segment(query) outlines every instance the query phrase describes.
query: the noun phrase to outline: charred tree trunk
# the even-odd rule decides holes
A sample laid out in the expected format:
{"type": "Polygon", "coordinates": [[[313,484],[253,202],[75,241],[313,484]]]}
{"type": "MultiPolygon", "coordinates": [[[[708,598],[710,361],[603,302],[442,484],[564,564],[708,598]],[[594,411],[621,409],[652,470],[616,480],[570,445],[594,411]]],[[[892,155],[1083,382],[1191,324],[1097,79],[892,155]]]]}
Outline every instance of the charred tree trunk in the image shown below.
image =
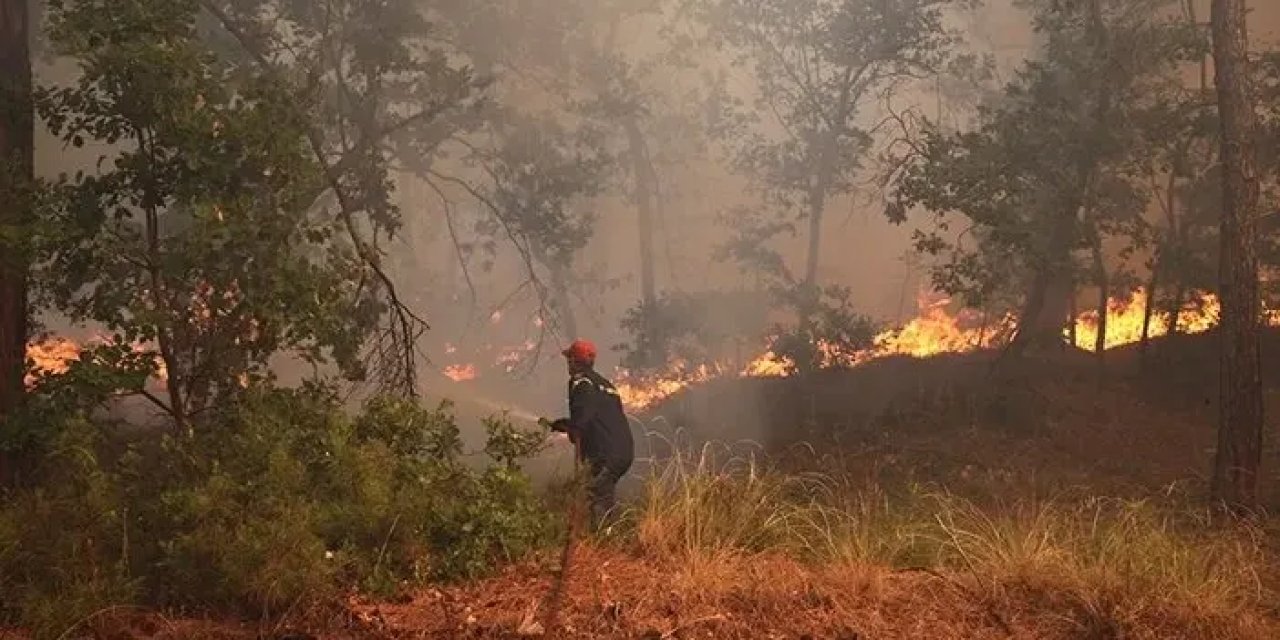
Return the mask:
{"type": "MultiPolygon", "coordinates": [[[[826,206],[828,182],[825,159],[820,161],[820,166],[808,197],[809,213],[808,246],[804,276],[800,289],[802,295],[798,310],[800,334],[812,340],[811,353],[816,353],[818,336],[814,335],[815,320],[821,301],[821,292],[817,280],[817,273],[820,255],[822,223],[826,206]]],[[[803,371],[817,367],[814,362],[806,362],[803,371]]]]}
{"type": "Polygon", "coordinates": [[[1186,295],[1186,287],[1182,282],[1178,282],[1166,312],[1166,334],[1170,337],[1177,335],[1180,329],[1180,316],[1186,295]]]}
{"type": "Polygon", "coordinates": [[[1221,226],[1220,287],[1222,309],[1219,434],[1212,485],[1213,498],[1237,513],[1249,513],[1257,506],[1263,432],[1263,410],[1259,342],[1260,305],[1256,248],[1256,219],[1260,196],[1254,144],[1255,116],[1251,96],[1247,53],[1246,0],[1213,0],[1212,25],[1216,84],[1221,124],[1223,199],[1221,226]]]}
{"type": "MultiPolygon", "coordinates": [[[[1090,238],[1094,275],[1099,291],[1097,333],[1094,348],[1100,381],[1105,376],[1106,344],[1108,325],[1108,304],[1110,296],[1109,279],[1103,247],[1103,233],[1097,207],[1092,201],[1097,196],[1094,192],[1098,181],[1099,159],[1093,159],[1081,173],[1087,198],[1084,209],[1084,219],[1090,223],[1090,238]]],[[[1097,61],[1098,83],[1096,90],[1095,121],[1094,125],[1099,133],[1108,132],[1112,108],[1112,84],[1109,69],[1111,63],[1109,31],[1104,19],[1100,0],[1090,0],[1090,19],[1092,27],[1093,53],[1097,61]]]]}
{"type": "Polygon", "coordinates": [[[1079,314],[1078,311],[1077,288],[1073,282],[1071,295],[1069,299],[1068,322],[1068,343],[1073,347],[1078,347],[1078,324],[1077,319],[1079,314]]]}
{"type": "Polygon", "coordinates": [[[1106,343],[1108,327],[1108,307],[1110,296],[1109,278],[1103,253],[1101,239],[1095,230],[1092,240],[1092,257],[1095,280],[1098,288],[1097,314],[1098,314],[1096,339],[1093,346],[1100,374],[1104,372],[1105,366],[1106,343]]]}
{"type": "Polygon", "coordinates": [[[33,166],[34,126],[29,40],[29,9],[27,0],[0,0],[0,421],[21,406],[24,395],[25,352],[28,329],[28,289],[29,251],[26,245],[26,228],[32,217],[31,194],[34,172],[33,166]]]}
{"type": "MultiPolygon", "coordinates": [[[[656,321],[656,286],[654,246],[654,221],[655,215],[653,202],[657,187],[657,182],[642,132],[636,119],[632,117],[626,120],[625,125],[629,147],[628,151],[633,165],[635,197],[637,208],[638,237],[640,266],[640,288],[642,307],[647,326],[646,330],[655,344],[662,345],[666,342],[665,337],[659,334],[662,330],[662,323],[656,321]]],[[[656,365],[662,357],[658,349],[649,348],[642,351],[641,355],[645,365],[656,365]]]]}
{"type": "Polygon", "coordinates": [[[1030,352],[1053,350],[1060,352],[1065,345],[1063,336],[1074,290],[1070,249],[1076,232],[1075,213],[1078,208],[1074,205],[1065,209],[1055,221],[1049,237],[1043,262],[1038,265],[1021,313],[1017,331],[1006,353],[1016,358],[1030,352]]]}
{"type": "Polygon", "coordinates": [[[1145,286],[1146,297],[1144,301],[1143,317],[1139,349],[1141,364],[1146,364],[1150,340],[1150,334],[1151,322],[1153,317],[1158,288],[1160,284],[1159,276],[1162,269],[1162,259],[1158,251],[1152,265],[1151,272],[1145,286]]]}
{"type": "MultiPolygon", "coordinates": [[[[1170,244],[1175,241],[1178,227],[1177,200],[1176,188],[1179,169],[1182,164],[1180,159],[1169,173],[1163,205],[1168,222],[1169,228],[1164,237],[1157,239],[1156,252],[1147,284],[1140,347],[1140,361],[1145,365],[1150,342],[1151,323],[1158,303],[1158,295],[1162,277],[1168,267],[1166,260],[1170,244]]],[[[1185,152],[1178,157],[1185,157],[1185,152]]]]}
{"type": "Polygon", "coordinates": [[[1063,330],[1066,324],[1072,297],[1072,287],[1068,276],[1045,270],[1038,273],[1034,279],[1021,314],[1017,333],[1010,345],[1010,355],[1019,356],[1032,352],[1061,351],[1064,345],[1063,330]]]}

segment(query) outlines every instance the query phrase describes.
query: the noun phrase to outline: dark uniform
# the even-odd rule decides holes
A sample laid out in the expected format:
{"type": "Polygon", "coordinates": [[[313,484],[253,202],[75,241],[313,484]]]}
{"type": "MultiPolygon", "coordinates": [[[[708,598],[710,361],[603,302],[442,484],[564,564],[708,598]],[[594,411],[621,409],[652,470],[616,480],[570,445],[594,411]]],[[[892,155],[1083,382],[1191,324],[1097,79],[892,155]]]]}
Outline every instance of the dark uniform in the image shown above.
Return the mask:
{"type": "Polygon", "coordinates": [[[558,422],[559,430],[567,431],[570,437],[578,446],[582,461],[587,465],[590,473],[589,490],[593,522],[598,525],[614,507],[616,484],[629,471],[634,459],[634,444],[628,420],[624,412],[619,394],[612,383],[592,369],[588,368],[571,375],[568,386],[570,418],[558,422]]]}

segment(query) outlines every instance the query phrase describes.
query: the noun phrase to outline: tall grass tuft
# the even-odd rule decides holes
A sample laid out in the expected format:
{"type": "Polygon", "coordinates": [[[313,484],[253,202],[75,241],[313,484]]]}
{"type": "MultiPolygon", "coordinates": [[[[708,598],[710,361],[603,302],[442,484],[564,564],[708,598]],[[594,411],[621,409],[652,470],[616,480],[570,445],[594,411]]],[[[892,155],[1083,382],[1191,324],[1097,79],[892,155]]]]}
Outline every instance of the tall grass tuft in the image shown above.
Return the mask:
{"type": "Polygon", "coordinates": [[[781,473],[755,456],[740,456],[718,463],[712,447],[704,447],[695,455],[676,455],[650,472],[643,496],[632,515],[636,542],[644,553],[689,568],[711,566],[723,559],[758,554],[785,555],[801,563],[923,570],[951,577],[988,602],[1021,598],[1043,603],[1053,601],[1109,628],[1119,628],[1149,613],[1174,608],[1230,616],[1232,612],[1262,608],[1270,596],[1259,569],[1273,562],[1259,532],[1249,526],[1214,524],[1209,513],[1188,506],[1192,501],[1157,497],[1142,501],[1083,496],[1016,500],[984,507],[940,489],[915,486],[887,488],[830,475],[781,473]]]}

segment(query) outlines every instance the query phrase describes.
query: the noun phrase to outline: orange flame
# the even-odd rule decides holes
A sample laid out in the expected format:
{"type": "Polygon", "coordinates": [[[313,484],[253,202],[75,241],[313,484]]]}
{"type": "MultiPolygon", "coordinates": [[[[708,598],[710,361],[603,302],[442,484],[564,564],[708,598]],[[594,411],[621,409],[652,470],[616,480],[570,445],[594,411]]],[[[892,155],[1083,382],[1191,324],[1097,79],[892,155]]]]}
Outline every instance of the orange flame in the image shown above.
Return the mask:
{"type": "MultiPolygon", "coordinates": [[[[1106,350],[1138,342],[1142,339],[1142,329],[1149,299],[1145,289],[1137,289],[1128,301],[1113,299],[1108,301],[1106,334],[1104,348],[1106,350]]],[[[1178,311],[1177,330],[1181,333],[1193,334],[1205,332],[1216,326],[1220,317],[1220,302],[1214,294],[1201,294],[1178,311]]],[[[1076,319],[1075,347],[1094,352],[1099,331],[1098,313],[1096,309],[1079,314],[1076,319]]],[[[1148,336],[1152,338],[1168,335],[1169,329],[1166,313],[1153,313],[1148,328],[1148,336]]]]}
{"type": "MultiPolygon", "coordinates": [[[[84,347],[71,338],[58,336],[27,344],[26,357],[34,364],[24,377],[24,383],[28,389],[32,388],[40,375],[59,375],[67,372],[73,362],[80,360],[84,347]]],[[[156,379],[162,389],[167,379],[167,372],[164,363],[156,356],[156,379]]],[[[89,344],[110,344],[115,342],[113,338],[99,335],[89,340],[89,344]]],[[[130,347],[137,353],[144,353],[150,350],[144,344],[135,344],[130,347]]]]}
{"type": "Polygon", "coordinates": [[[53,375],[64,373],[68,370],[72,362],[80,359],[81,347],[74,341],[60,336],[39,342],[28,344],[25,357],[33,362],[33,366],[23,379],[27,388],[34,387],[38,374],[53,375]]]}
{"type": "MultiPolygon", "coordinates": [[[[857,366],[876,359],[896,355],[921,358],[944,353],[960,353],[991,346],[992,342],[1006,333],[1013,325],[1013,316],[1007,316],[994,323],[983,322],[981,315],[965,309],[954,315],[946,310],[951,301],[945,298],[930,301],[927,296],[920,296],[919,305],[923,310],[920,316],[897,328],[884,331],[873,338],[872,347],[849,353],[839,346],[822,340],[818,345],[819,358],[825,367],[845,365],[857,366]]],[[[671,372],[648,376],[636,376],[622,369],[618,374],[618,389],[626,407],[633,411],[643,410],[684,388],[723,374],[724,367],[702,366],[691,370],[679,365],[671,372]]],[[[793,369],[794,362],[768,349],[737,372],[738,377],[786,377],[793,369]]]]}
{"type": "Polygon", "coordinates": [[[443,374],[456,382],[461,382],[475,379],[477,376],[476,368],[470,364],[464,364],[462,365],[452,365],[448,366],[443,369],[443,374]]]}
{"type": "MultiPolygon", "coordinates": [[[[820,342],[818,349],[824,363],[851,363],[854,367],[884,357],[897,355],[922,358],[945,353],[963,353],[994,346],[1009,335],[1016,326],[1017,318],[1010,313],[989,323],[974,311],[965,309],[953,314],[947,311],[948,299],[929,300],[923,297],[920,301],[921,314],[900,327],[882,332],[873,339],[872,347],[852,353],[841,353],[837,346],[820,342]]],[[[701,367],[689,370],[687,366],[678,363],[661,374],[641,376],[622,369],[617,372],[618,387],[625,406],[633,412],[646,409],[686,387],[722,375],[721,367],[701,367]]],[[[1138,342],[1142,337],[1142,326],[1148,300],[1145,290],[1139,289],[1127,300],[1111,300],[1107,313],[1107,332],[1104,349],[1110,349],[1138,342]]],[[[1216,295],[1202,294],[1178,312],[1178,331],[1184,333],[1200,333],[1217,326],[1220,308],[1216,295]]],[[[767,349],[736,373],[738,377],[784,377],[791,371],[793,363],[767,349]]],[[[1090,351],[1094,349],[1099,329],[1097,310],[1080,313],[1076,319],[1076,347],[1090,351]]],[[[1150,322],[1147,335],[1152,338],[1166,335],[1169,329],[1165,318],[1158,313],[1150,322]]],[[[1273,326],[1280,326],[1280,311],[1268,311],[1267,322],[1273,326]]]]}

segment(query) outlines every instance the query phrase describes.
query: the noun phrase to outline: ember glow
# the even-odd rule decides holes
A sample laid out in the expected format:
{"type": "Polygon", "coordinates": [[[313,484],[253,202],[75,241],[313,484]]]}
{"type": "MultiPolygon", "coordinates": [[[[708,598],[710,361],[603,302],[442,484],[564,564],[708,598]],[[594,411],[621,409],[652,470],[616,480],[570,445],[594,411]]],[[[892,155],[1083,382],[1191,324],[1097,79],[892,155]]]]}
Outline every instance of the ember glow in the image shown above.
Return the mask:
{"type": "Polygon", "coordinates": [[[464,364],[462,365],[452,365],[448,366],[443,369],[443,374],[447,377],[456,382],[461,382],[471,380],[477,378],[477,372],[475,366],[470,364],[464,364]]]}

